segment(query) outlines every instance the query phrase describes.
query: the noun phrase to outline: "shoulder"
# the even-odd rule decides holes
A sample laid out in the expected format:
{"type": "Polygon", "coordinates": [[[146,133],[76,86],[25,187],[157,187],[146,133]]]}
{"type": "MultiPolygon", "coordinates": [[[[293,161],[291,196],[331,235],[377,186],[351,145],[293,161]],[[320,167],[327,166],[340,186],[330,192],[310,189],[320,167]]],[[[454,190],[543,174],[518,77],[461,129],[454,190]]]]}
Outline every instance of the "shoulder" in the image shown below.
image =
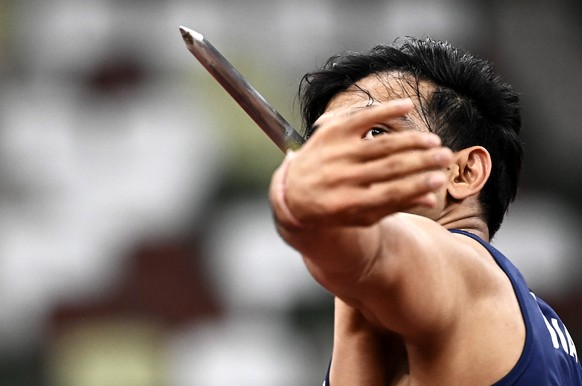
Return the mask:
{"type": "MultiPolygon", "coordinates": [[[[470,287],[495,286],[499,280],[505,280],[505,276],[487,249],[479,242],[463,234],[454,233],[449,229],[426,217],[403,213],[386,217],[380,224],[382,259],[393,269],[395,274],[410,274],[410,270],[420,273],[424,272],[435,279],[447,279],[456,278],[456,284],[466,284],[470,287]]],[[[454,285],[445,287],[454,290],[454,285]]]]}
{"type": "Polygon", "coordinates": [[[378,319],[387,321],[387,328],[394,326],[402,329],[394,331],[405,335],[416,335],[423,339],[428,334],[450,329],[458,319],[467,315],[467,310],[486,309],[488,304],[494,304],[500,298],[512,298],[511,285],[486,248],[477,242],[463,235],[455,234],[430,219],[414,215],[399,213],[386,218],[380,223],[381,247],[376,258],[370,266],[366,275],[359,284],[361,290],[359,298],[364,300],[369,308],[380,313],[378,319]],[[394,322],[391,315],[398,315],[398,321],[394,322]]]}
{"type": "MultiPolygon", "coordinates": [[[[498,380],[511,371],[520,358],[525,342],[526,330],[524,318],[513,283],[486,246],[487,242],[481,242],[465,234],[455,233],[443,228],[437,229],[423,219],[409,218],[423,230],[420,234],[428,241],[428,247],[436,245],[441,246],[433,259],[437,262],[429,263],[431,272],[426,274],[442,276],[437,293],[441,302],[439,311],[446,309],[445,313],[435,312],[440,318],[432,320],[433,324],[425,326],[418,342],[420,348],[425,347],[433,349],[435,342],[439,343],[441,357],[453,364],[459,369],[469,370],[475,365],[482,370],[482,377],[491,383],[498,380]],[[490,352],[499,353],[491,357],[490,352]]],[[[473,380],[470,372],[464,375],[473,380]]]]}

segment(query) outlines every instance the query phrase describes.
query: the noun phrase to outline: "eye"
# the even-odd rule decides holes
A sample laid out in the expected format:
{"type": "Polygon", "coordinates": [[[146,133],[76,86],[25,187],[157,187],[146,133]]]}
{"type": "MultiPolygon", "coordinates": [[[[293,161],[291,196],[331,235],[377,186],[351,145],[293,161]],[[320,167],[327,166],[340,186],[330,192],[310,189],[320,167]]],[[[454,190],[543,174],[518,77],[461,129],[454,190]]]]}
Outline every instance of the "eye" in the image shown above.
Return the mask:
{"type": "Polygon", "coordinates": [[[381,135],[384,135],[389,133],[389,129],[382,127],[374,127],[369,130],[366,133],[363,137],[363,139],[369,140],[381,135]]]}

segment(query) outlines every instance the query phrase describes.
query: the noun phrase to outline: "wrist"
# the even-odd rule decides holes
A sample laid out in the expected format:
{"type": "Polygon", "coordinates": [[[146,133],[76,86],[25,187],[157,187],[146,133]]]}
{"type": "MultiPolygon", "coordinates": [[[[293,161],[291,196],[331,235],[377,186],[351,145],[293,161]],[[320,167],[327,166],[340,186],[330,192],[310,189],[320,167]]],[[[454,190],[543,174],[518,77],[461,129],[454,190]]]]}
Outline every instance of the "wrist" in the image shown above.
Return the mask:
{"type": "Polygon", "coordinates": [[[287,177],[288,171],[295,154],[293,151],[289,151],[278,170],[273,182],[273,185],[271,191],[271,197],[272,205],[275,217],[278,223],[284,227],[294,229],[304,228],[304,224],[299,221],[291,211],[287,203],[287,177]]]}

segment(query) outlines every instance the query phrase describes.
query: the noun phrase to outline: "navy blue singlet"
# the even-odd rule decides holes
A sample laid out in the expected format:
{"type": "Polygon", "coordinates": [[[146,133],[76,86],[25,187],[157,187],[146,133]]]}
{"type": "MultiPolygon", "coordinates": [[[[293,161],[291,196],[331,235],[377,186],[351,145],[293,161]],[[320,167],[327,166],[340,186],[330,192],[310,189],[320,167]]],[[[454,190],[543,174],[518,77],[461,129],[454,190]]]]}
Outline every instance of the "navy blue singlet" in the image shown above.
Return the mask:
{"type": "MultiPolygon", "coordinates": [[[[515,366],[507,375],[492,386],[582,386],[582,370],[574,343],[566,327],[552,308],[530,291],[525,280],[517,268],[501,253],[488,243],[477,236],[461,230],[451,230],[451,232],[465,235],[472,238],[482,244],[491,254],[512,283],[526,325],[526,336],[524,348],[520,358],[515,366]]],[[[331,386],[329,382],[329,366],[323,386],[331,386]]]]}

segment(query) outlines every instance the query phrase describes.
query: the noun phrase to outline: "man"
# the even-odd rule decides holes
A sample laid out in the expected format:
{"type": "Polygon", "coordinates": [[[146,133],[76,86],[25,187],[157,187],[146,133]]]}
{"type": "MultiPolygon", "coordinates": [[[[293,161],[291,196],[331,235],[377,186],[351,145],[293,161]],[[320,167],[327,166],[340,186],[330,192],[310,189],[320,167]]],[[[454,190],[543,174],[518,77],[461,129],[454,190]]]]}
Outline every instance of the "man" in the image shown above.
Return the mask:
{"type": "Polygon", "coordinates": [[[499,228],[508,205],[515,197],[523,150],[518,136],[521,122],[518,95],[495,75],[490,64],[439,41],[407,39],[398,45],[377,47],[368,53],[354,53],[333,57],[320,70],[305,76],[300,92],[308,140],[299,151],[289,153],[271,181],[270,197],[278,231],[287,242],[301,253],[312,277],[336,296],[334,343],[332,359],[324,385],[340,386],[407,385],[542,385],[582,385],[582,372],[571,336],[557,315],[530,291],[516,268],[488,243],[499,228]]]}

